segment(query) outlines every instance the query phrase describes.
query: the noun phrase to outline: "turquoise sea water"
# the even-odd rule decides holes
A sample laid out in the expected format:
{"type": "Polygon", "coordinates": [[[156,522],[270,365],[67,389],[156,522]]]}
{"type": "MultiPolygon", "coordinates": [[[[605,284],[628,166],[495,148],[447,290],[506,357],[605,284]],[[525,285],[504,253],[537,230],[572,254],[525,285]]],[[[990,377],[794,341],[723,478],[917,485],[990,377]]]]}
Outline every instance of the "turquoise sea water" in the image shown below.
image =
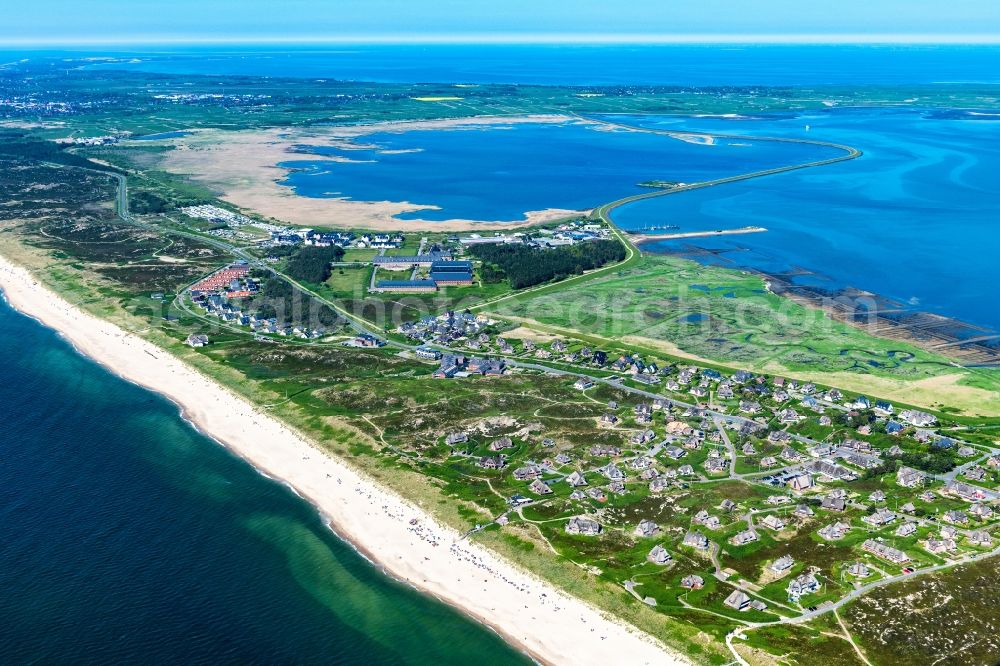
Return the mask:
{"type": "Polygon", "coordinates": [[[313,147],[308,150],[351,160],[347,162],[293,160],[282,164],[295,169],[284,182],[301,195],[341,197],[365,201],[402,201],[436,207],[399,215],[399,219],[508,221],[521,219],[524,212],[549,208],[588,209],[611,200],[646,191],[638,183],[659,178],[689,182],[839,155],[840,151],[820,146],[720,139],[713,145],[704,145],[663,135],[619,130],[593,123],[567,122],[463,126],[455,129],[423,130],[365,135],[355,142],[360,146],[375,145],[374,149],[352,150],[313,147]]]}
{"type": "Polygon", "coordinates": [[[313,508],[283,486],[264,477],[181,420],[174,405],[156,395],[121,380],[81,356],[58,336],[0,302],[0,402],[4,407],[0,433],[0,661],[5,664],[71,664],[141,663],[158,664],[378,664],[453,665],[531,663],[491,633],[448,607],[391,580],[331,533],[313,508]]]}

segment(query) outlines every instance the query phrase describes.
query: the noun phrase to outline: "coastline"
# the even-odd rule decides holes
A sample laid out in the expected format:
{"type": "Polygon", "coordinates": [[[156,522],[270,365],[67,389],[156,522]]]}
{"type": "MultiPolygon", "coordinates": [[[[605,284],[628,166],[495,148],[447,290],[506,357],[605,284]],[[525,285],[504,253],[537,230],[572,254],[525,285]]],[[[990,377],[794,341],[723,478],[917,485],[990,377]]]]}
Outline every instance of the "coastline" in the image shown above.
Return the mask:
{"type": "Polygon", "coordinates": [[[389,575],[457,608],[490,628],[543,664],[617,664],[621,654],[630,654],[629,663],[668,666],[692,663],[652,637],[559,590],[481,546],[461,540],[458,532],[441,524],[413,504],[322,451],[298,433],[153,344],[73,306],[39,283],[28,271],[0,256],[0,288],[10,306],[62,334],[78,351],[120,377],[161,394],[179,406],[183,417],[199,430],[251,464],[260,473],[283,483],[316,507],[333,531],[389,575]]]}

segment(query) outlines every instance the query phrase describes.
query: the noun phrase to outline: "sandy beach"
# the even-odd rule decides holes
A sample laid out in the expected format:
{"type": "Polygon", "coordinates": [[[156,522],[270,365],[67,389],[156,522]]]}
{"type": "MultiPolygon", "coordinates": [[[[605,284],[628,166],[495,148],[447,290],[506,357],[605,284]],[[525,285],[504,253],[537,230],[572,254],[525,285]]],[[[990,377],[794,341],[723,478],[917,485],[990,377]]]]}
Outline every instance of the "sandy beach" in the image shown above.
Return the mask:
{"type": "Polygon", "coordinates": [[[78,350],[121,377],[162,394],[180,406],[187,420],[271,477],[283,480],[327,517],[333,529],[395,577],[458,608],[495,629],[540,662],[548,664],[589,664],[670,665],[691,663],[647,635],[566,594],[481,547],[468,542],[395,493],[384,488],[321,451],[302,436],[144,339],[79,310],[39,284],[27,271],[0,257],[0,286],[11,306],[63,334],[78,350]]]}

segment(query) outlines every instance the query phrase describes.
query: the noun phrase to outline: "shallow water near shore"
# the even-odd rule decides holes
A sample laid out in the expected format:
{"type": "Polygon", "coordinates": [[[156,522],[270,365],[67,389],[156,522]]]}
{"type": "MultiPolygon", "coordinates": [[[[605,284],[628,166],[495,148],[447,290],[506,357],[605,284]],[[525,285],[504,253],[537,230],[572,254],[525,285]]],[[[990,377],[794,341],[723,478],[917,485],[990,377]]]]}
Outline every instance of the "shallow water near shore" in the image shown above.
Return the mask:
{"type": "Polygon", "coordinates": [[[315,510],[280,483],[271,481],[187,424],[170,401],[118,378],[78,354],[59,336],[0,302],[0,366],[5,372],[0,398],[5,407],[0,436],[0,596],[0,658],[5,663],[216,663],[466,664],[475,659],[498,664],[531,663],[497,636],[449,607],[392,580],[331,533],[315,510]]]}

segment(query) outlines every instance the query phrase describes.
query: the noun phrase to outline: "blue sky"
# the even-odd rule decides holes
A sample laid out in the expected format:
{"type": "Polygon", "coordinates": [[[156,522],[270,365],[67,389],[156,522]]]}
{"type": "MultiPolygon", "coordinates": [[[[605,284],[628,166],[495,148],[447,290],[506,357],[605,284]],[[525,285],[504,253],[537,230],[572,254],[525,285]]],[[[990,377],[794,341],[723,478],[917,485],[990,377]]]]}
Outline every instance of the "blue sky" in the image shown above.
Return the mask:
{"type": "Polygon", "coordinates": [[[628,0],[622,3],[605,0],[27,0],[6,0],[0,23],[0,42],[25,45],[82,42],[217,41],[334,41],[357,42],[402,41],[852,41],[1000,41],[1000,0],[628,0]]]}

